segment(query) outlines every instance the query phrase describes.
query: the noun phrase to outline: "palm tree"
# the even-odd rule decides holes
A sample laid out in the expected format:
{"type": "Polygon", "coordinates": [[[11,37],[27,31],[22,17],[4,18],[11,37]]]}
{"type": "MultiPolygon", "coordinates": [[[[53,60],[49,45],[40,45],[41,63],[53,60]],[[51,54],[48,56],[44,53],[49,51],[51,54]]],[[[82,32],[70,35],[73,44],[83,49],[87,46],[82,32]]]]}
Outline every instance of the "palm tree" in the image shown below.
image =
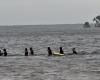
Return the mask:
{"type": "Polygon", "coordinates": [[[95,21],[95,27],[100,27],[100,16],[96,16],[93,20],[94,23],[95,21]]]}

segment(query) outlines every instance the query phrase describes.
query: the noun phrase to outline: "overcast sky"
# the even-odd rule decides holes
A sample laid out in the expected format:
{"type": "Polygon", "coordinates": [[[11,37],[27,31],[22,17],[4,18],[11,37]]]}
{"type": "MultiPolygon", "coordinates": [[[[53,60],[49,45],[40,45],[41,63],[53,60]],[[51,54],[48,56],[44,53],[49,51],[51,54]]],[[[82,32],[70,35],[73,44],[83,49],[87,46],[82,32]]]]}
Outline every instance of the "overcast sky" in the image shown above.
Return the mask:
{"type": "Polygon", "coordinates": [[[98,16],[96,15],[100,15],[100,0],[0,0],[0,25],[20,25],[25,24],[23,25],[28,24],[26,25],[32,24],[30,25],[35,24],[60,24],[61,22],[61,24],[65,23],[63,24],[74,23],[85,23],[83,22],[88,21],[92,22],[93,17],[98,16]]]}

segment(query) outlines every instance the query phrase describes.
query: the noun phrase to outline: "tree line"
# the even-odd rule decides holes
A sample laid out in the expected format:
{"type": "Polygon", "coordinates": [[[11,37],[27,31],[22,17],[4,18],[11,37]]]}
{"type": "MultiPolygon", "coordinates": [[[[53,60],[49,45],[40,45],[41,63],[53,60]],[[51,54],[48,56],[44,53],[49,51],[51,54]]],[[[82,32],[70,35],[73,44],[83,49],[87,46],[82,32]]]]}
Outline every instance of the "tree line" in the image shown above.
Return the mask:
{"type": "MultiPolygon", "coordinates": [[[[95,27],[100,27],[100,16],[97,16],[93,18],[94,26],[95,27]]],[[[91,26],[89,22],[85,22],[83,26],[85,28],[90,28],[91,26]]]]}

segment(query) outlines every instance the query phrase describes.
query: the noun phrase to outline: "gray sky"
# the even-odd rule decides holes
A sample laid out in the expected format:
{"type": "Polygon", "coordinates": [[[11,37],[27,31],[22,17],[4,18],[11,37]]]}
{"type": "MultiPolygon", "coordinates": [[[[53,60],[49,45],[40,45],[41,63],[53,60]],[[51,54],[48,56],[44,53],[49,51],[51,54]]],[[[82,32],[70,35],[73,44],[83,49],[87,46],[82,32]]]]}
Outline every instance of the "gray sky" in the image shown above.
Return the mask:
{"type": "Polygon", "coordinates": [[[63,24],[72,23],[84,23],[84,21],[88,21],[92,22],[92,18],[98,15],[100,15],[100,0],[0,0],[0,25],[13,25],[28,24],[26,25],[31,24],[31,25],[34,24],[56,24],[65,23],[63,24]]]}

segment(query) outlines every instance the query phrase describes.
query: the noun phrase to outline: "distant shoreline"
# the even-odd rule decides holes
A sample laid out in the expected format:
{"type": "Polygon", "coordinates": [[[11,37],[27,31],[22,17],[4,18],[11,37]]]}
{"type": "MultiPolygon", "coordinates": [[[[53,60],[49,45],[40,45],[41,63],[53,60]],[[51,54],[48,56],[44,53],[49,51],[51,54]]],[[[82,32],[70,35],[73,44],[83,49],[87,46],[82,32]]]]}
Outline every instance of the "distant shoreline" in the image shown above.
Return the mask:
{"type": "MultiPolygon", "coordinates": [[[[60,25],[83,25],[83,23],[78,23],[80,24],[77,23],[75,24],[42,24],[30,25],[0,25],[0,27],[5,27],[10,26],[8,27],[15,26],[47,26],[60,25]]],[[[93,23],[89,23],[92,25],[93,25],[93,23]]]]}

